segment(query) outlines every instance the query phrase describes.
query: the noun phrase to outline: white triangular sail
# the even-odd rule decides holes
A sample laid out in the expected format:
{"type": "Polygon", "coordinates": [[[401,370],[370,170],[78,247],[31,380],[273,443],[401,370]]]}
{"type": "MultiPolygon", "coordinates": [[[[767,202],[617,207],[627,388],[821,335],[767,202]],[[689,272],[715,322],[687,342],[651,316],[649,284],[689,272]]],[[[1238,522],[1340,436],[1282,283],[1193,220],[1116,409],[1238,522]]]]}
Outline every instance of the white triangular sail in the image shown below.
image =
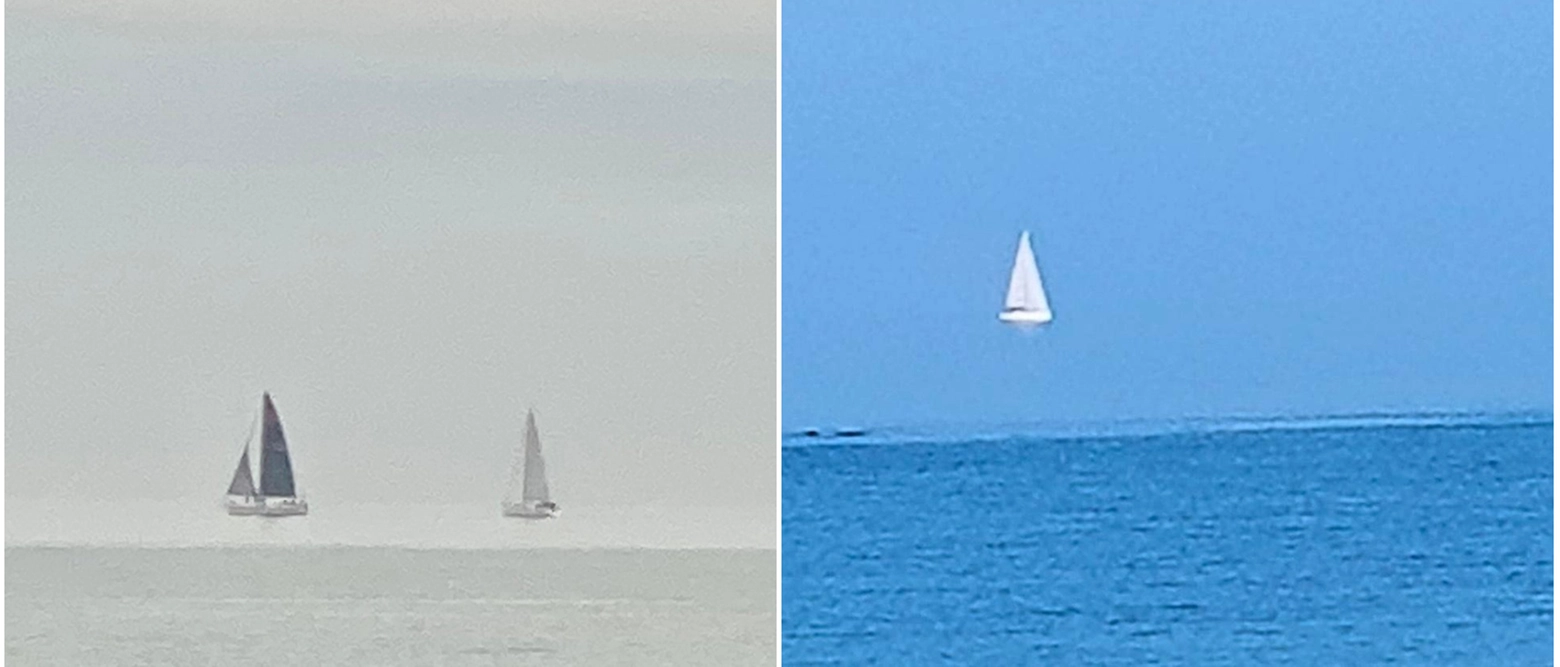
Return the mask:
{"type": "Polygon", "coordinates": [[[1021,234],[1005,300],[1004,309],[999,316],[1002,321],[1025,324],[1043,324],[1052,320],[1052,315],[1032,249],[1028,231],[1021,234]]]}
{"type": "Polygon", "coordinates": [[[545,464],[541,452],[540,439],[533,412],[528,411],[526,426],[523,443],[513,458],[510,473],[509,483],[505,498],[506,502],[545,503],[551,499],[546,479],[545,464]]]}

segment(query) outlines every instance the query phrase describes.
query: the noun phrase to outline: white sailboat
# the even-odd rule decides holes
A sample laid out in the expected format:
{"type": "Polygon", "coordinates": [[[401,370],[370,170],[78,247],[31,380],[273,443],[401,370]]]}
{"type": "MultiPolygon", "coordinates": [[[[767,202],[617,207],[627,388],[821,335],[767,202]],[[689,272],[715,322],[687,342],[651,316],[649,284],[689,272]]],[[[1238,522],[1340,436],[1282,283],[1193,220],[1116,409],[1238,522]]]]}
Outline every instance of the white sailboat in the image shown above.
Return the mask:
{"type": "Polygon", "coordinates": [[[1033,328],[1050,322],[1053,318],[1043,286],[1030,241],[1029,233],[1025,231],[1021,234],[1003,310],[998,316],[1001,321],[1022,328],[1033,328]]]}
{"type": "Polygon", "coordinates": [[[541,449],[541,445],[533,411],[528,411],[523,444],[513,457],[508,487],[502,506],[502,516],[536,519],[554,518],[562,511],[557,504],[551,501],[541,449]]]}
{"type": "Polygon", "coordinates": [[[227,510],[230,515],[254,515],[274,517],[299,516],[308,514],[308,504],[299,493],[295,482],[289,452],[279,416],[270,396],[267,392],[263,397],[262,436],[262,449],[260,455],[260,482],[258,491],[255,487],[249,461],[249,443],[246,439],[245,448],[227,492],[227,510]]]}

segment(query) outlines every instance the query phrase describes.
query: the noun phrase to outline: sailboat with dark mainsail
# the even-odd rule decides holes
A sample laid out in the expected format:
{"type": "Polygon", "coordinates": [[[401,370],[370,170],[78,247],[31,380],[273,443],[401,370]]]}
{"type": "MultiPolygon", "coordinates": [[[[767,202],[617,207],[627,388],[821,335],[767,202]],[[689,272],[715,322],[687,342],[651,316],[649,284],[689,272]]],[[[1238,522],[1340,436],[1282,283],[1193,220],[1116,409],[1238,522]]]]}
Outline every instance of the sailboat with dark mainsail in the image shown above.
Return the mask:
{"type": "Polygon", "coordinates": [[[545,472],[545,463],[542,457],[540,440],[533,411],[528,411],[523,446],[513,457],[508,488],[502,507],[503,516],[510,517],[540,519],[557,517],[561,510],[551,499],[545,472]]]}
{"type": "Polygon", "coordinates": [[[289,452],[279,416],[270,396],[267,392],[263,397],[262,431],[262,447],[260,455],[260,485],[256,490],[250,468],[248,440],[227,492],[227,510],[230,515],[254,515],[278,517],[307,515],[309,505],[298,493],[294,478],[289,452]]]}

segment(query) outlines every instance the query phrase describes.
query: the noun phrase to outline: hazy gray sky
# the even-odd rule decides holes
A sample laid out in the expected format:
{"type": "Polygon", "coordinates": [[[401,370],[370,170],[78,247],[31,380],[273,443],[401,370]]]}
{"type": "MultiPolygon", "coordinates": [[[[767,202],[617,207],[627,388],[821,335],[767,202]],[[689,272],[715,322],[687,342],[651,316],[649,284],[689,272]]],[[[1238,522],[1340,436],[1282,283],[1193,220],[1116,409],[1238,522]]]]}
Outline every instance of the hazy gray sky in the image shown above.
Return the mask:
{"type": "Polygon", "coordinates": [[[300,485],[316,504],[359,499],[496,503],[527,406],[536,406],[555,493],[562,505],[675,504],[772,506],[775,496],[775,30],[773,2],[711,3],[589,3],[544,8],[530,3],[290,2],[245,6],[158,0],[74,5],[13,1],[6,13],[6,471],[9,496],[215,498],[225,486],[264,389],[273,393],[293,447],[300,485]]]}

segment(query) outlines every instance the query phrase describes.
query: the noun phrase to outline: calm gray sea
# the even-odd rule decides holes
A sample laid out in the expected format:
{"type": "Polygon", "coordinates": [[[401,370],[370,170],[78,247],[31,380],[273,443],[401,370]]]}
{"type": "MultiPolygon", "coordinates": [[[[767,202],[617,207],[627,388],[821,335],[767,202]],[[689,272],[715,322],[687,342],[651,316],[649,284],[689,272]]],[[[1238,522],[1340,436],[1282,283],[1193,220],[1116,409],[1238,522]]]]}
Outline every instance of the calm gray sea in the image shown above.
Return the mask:
{"type": "Polygon", "coordinates": [[[754,549],[413,549],[393,547],[41,547],[7,547],[5,569],[6,664],[15,665],[642,665],[767,665],[775,662],[775,551],[754,549]]]}
{"type": "Polygon", "coordinates": [[[496,505],[377,505],[314,497],[310,516],[282,519],[226,516],[218,500],[67,502],[8,497],[6,511],[6,660],[12,665],[591,665],[646,664],[771,665],[776,653],[775,520],[772,509],[568,506],[562,519],[536,522],[501,518],[496,505]]]}

